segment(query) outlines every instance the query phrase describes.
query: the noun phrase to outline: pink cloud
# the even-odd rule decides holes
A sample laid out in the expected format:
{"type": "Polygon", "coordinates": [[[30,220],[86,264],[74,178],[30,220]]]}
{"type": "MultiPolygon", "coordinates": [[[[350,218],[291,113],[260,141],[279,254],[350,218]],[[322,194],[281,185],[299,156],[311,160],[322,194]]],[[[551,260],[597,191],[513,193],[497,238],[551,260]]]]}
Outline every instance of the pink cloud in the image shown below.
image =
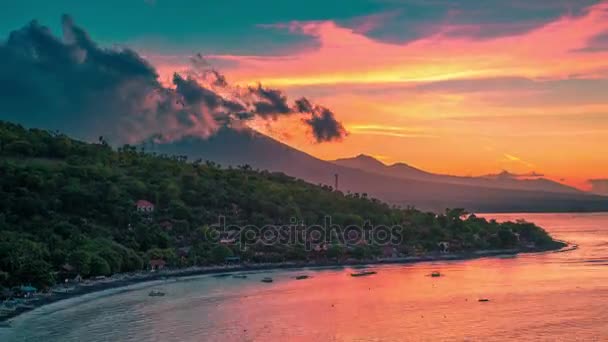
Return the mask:
{"type": "Polygon", "coordinates": [[[464,36],[453,36],[454,30],[484,30],[484,26],[460,26],[446,25],[436,33],[401,45],[379,42],[362,34],[360,30],[365,30],[374,25],[374,18],[355,29],[342,27],[331,21],[303,22],[293,22],[283,25],[285,29],[307,35],[316,39],[319,45],[317,49],[309,51],[298,51],[287,57],[282,58],[258,56],[219,55],[212,58],[239,63],[228,72],[238,81],[245,82],[260,80],[265,83],[289,86],[293,85],[394,83],[421,82],[465,78],[510,77],[545,78],[564,78],[574,74],[592,74],[596,71],[608,69],[608,53],[592,53],[573,52],[586,47],[588,40],[608,29],[608,3],[601,3],[592,7],[582,16],[565,16],[546,25],[518,35],[482,40],[477,40],[464,36]]]}

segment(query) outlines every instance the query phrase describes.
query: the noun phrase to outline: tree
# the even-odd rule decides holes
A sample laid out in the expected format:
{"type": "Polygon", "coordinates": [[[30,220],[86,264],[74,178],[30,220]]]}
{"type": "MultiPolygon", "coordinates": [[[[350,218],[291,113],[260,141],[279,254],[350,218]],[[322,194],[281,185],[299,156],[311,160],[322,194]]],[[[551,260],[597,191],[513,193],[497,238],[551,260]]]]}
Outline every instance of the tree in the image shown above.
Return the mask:
{"type": "MultiPolygon", "coordinates": [[[[190,247],[188,263],[222,263],[235,252],[230,246],[218,246],[219,230],[208,227],[223,216],[227,225],[248,226],[304,224],[323,226],[325,217],[331,214],[334,223],[344,226],[350,224],[360,225],[368,221],[373,225],[402,226],[404,240],[413,253],[436,250],[438,241],[449,241],[451,248],[465,250],[488,248],[520,247],[532,243],[543,248],[560,247],[542,228],[526,222],[500,223],[470,216],[465,220],[466,213],[461,209],[447,210],[444,214],[426,213],[411,207],[401,209],[361,194],[342,193],[325,186],[316,186],[281,173],[254,170],[250,167],[224,168],[214,163],[187,163],[185,158],[146,153],[129,144],[114,151],[101,137],[98,144],[90,144],[72,139],[56,132],[46,132],[0,121],[0,187],[0,270],[9,276],[5,283],[18,284],[26,282],[46,285],[65,263],[69,263],[84,276],[143,270],[144,259],[161,258],[173,265],[180,265],[175,256],[177,248],[190,247]],[[157,207],[153,215],[140,215],[132,204],[139,199],[153,200],[157,207]],[[164,220],[173,224],[160,226],[164,220]]],[[[240,233],[249,249],[238,253],[243,259],[264,261],[305,260],[315,255],[301,246],[278,244],[271,246],[258,246],[256,229],[250,228],[240,233]]],[[[349,255],[363,260],[380,254],[382,249],[370,240],[368,246],[356,246],[349,255]]],[[[347,254],[343,246],[335,243],[326,253],[327,257],[339,260],[347,254]]],[[[338,242],[337,235],[331,235],[331,241],[338,242]]]]}
{"type": "Polygon", "coordinates": [[[226,246],[222,245],[218,245],[214,247],[213,247],[210,254],[211,258],[211,261],[215,263],[224,263],[226,258],[229,257],[233,256],[233,251],[226,246]]]}
{"type": "Polygon", "coordinates": [[[91,271],[91,255],[87,252],[83,250],[78,250],[71,253],[68,258],[68,262],[75,270],[78,273],[82,276],[85,277],[89,275],[91,271]]]}
{"type": "Polygon", "coordinates": [[[46,288],[54,283],[54,277],[51,271],[51,268],[49,264],[43,260],[37,259],[27,259],[21,264],[20,268],[13,273],[13,284],[30,284],[39,288],[46,288]]]}
{"type": "Polygon", "coordinates": [[[122,271],[125,272],[138,271],[143,269],[143,261],[141,257],[134,251],[132,249],[128,249],[127,256],[126,260],[123,260],[123,267],[122,271]]]}
{"type": "Polygon", "coordinates": [[[510,229],[505,228],[501,228],[498,232],[498,237],[500,245],[500,247],[505,248],[509,248],[514,247],[517,243],[517,238],[510,229]]]}
{"type": "Polygon", "coordinates": [[[23,140],[19,140],[10,143],[5,146],[4,145],[4,150],[6,153],[13,154],[20,156],[32,156],[34,152],[32,145],[27,141],[23,140]]]}
{"type": "Polygon", "coordinates": [[[97,255],[92,255],[90,259],[90,275],[93,276],[105,276],[111,274],[111,269],[107,261],[101,257],[97,255]]]}
{"type": "Polygon", "coordinates": [[[360,260],[362,259],[366,259],[371,257],[371,253],[368,247],[363,245],[358,245],[353,248],[352,253],[351,253],[353,257],[360,260]]]}
{"type": "Polygon", "coordinates": [[[105,260],[108,265],[110,269],[110,273],[116,273],[121,272],[123,265],[123,260],[120,254],[116,251],[110,248],[106,248],[99,252],[99,256],[105,260]]]}
{"type": "Polygon", "coordinates": [[[335,259],[339,259],[343,257],[344,255],[344,249],[341,245],[335,244],[333,244],[328,247],[327,252],[327,256],[330,258],[335,259]]]}

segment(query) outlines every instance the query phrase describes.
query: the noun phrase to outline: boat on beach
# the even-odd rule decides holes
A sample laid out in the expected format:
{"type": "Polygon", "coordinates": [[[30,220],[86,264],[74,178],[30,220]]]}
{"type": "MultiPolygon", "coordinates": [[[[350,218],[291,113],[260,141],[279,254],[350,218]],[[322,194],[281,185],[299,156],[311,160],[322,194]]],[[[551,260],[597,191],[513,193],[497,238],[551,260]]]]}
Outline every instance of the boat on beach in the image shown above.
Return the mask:
{"type": "Polygon", "coordinates": [[[236,274],[238,275],[233,275],[233,278],[240,279],[246,279],[247,277],[247,275],[241,274],[236,274]]]}
{"type": "Polygon", "coordinates": [[[307,279],[311,276],[305,275],[299,275],[295,277],[296,280],[300,280],[307,279]]]}
{"type": "Polygon", "coordinates": [[[165,296],[165,293],[159,290],[151,290],[148,295],[152,297],[160,297],[165,296]]]}
{"type": "Polygon", "coordinates": [[[273,279],[269,277],[266,277],[264,278],[260,281],[267,283],[272,283],[273,281],[273,279]]]}
{"type": "Polygon", "coordinates": [[[378,273],[374,271],[360,271],[362,272],[351,273],[351,276],[354,277],[368,276],[371,275],[378,273]]]}

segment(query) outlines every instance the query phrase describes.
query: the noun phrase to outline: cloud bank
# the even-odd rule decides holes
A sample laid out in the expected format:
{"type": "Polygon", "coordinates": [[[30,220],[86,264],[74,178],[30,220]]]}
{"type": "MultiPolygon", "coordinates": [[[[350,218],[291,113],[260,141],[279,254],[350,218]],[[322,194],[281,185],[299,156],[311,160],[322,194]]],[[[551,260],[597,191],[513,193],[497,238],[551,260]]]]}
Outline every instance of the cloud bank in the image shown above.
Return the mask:
{"type": "Polygon", "coordinates": [[[0,44],[0,118],[32,126],[58,130],[88,139],[103,135],[112,143],[137,143],[151,137],[163,141],[172,141],[185,136],[209,137],[222,126],[258,118],[272,121],[283,115],[300,115],[305,123],[309,125],[316,142],[340,140],[346,133],[331,111],[322,115],[317,110],[324,107],[310,105],[310,111],[303,111],[295,104],[289,105],[287,98],[280,90],[258,86],[245,89],[230,86],[223,75],[209,66],[199,54],[191,59],[193,69],[183,74],[175,73],[170,86],[159,83],[157,70],[134,51],[127,48],[104,48],[95,43],[83,29],[76,25],[69,16],[63,16],[63,38],[55,37],[48,28],[34,21],[19,30],[11,32],[6,41],[0,44]]]}

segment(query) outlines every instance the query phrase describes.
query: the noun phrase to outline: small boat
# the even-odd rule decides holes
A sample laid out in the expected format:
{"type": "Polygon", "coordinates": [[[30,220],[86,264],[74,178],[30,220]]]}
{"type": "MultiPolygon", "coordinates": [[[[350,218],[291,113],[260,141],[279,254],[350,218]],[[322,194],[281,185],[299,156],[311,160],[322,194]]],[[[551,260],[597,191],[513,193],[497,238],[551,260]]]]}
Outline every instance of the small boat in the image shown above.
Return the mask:
{"type": "Polygon", "coordinates": [[[273,279],[269,277],[266,277],[264,278],[260,281],[267,283],[272,283],[273,281],[273,279]]]}
{"type": "Polygon", "coordinates": [[[351,273],[351,276],[354,277],[358,277],[372,275],[378,273],[374,271],[360,271],[362,272],[351,273]]]}
{"type": "Polygon", "coordinates": [[[160,297],[165,296],[165,293],[159,290],[151,290],[148,295],[152,297],[160,297]]]}
{"type": "Polygon", "coordinates": [[[477,300],[480,302],[489,302],[489,299],[485,298],[482,298],[477,300]]]}
{"type": "Polygon", "coordinates": [[[307,275],[298,275],[300,276],[296,276],[295,279],[298,280],[308,279],[310,277],[307,275]]]}
{"type": "Polygon", "coordinates": [[[247,275],[241,274],[236,274],[238,275],[233,275],[233,278],[240,279],[246,279],[247,277],[247,275]]]}
{"type": "Polygon", "coordinates": [[[439,271],[435,271],[431,273],[430,276],[433,277],[441,277],[442,275],[439,271]]]}

